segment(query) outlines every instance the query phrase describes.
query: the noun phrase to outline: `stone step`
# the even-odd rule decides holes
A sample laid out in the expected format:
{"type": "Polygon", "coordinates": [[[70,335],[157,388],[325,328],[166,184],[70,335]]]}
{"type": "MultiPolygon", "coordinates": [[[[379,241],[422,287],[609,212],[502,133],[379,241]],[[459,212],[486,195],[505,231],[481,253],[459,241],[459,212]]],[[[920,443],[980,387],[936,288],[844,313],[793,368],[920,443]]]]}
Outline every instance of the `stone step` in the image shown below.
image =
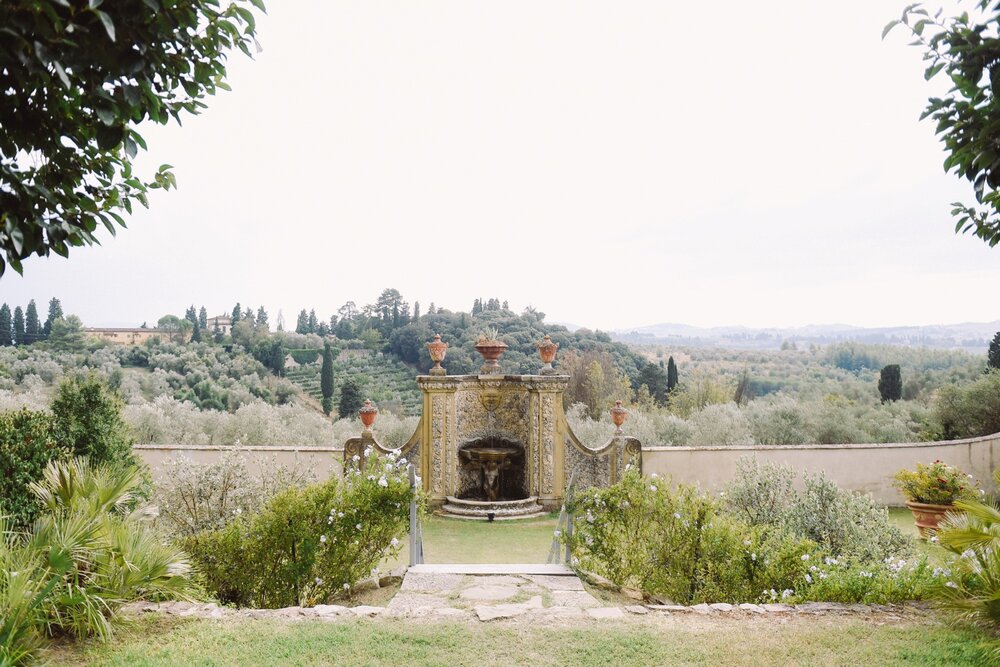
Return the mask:
{"type": "Polygon", "coordinates": [[[576,577],[575,573],[568,566],[561,564],[420,564],[408,568],[407,573],[428,574],[457,574],[480,575],[543,575],[576,577]]]}
{"type": "Polygon", "coordinates": [[[545,509],[537,502],[537,497],[529,497],[524,499],[497,501],[482,501],[464,500],[448,495],[447,502],[441,509],[445,514],[460,518],[488,519],[491,513],[495,520],[530,518],[546,515],[545,509]]]}

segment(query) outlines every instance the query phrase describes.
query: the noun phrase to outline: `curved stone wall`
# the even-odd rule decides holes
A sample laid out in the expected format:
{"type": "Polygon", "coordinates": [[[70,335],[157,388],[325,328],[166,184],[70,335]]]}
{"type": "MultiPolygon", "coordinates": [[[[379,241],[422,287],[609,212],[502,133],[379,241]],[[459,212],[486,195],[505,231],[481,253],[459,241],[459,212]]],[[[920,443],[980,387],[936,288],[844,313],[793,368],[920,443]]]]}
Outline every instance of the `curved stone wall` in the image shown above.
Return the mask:
{"type": "Polygon", "coordinates": [[[674,483],[697,485],[702,489],[717,492],[734,476],[738,459],[751,456],[761,461],[785,464],[798,471],[822,472],[843,488],[871,494],[878,502],[889,505],[903,505],[903,498],[892,485],[893,477],[898,470],[939,459],[972,475],[988,490],[992,490],[992,471],[1000,465],[1000,433],[984,437],[950,441],[907,443],[875,444],[760,446],[642,447],[642,467],[645,474],[669,475],[674,483]]]}

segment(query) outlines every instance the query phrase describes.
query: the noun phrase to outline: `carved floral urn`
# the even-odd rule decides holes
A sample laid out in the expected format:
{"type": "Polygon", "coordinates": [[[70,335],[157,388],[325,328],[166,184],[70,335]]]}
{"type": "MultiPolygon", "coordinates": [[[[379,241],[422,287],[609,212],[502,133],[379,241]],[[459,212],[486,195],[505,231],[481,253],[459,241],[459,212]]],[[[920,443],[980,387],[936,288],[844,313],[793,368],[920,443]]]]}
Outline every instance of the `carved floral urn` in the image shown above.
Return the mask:
{"type": "Polygon", "coordinates": [[[370,432],[371,428],[375,421],[379,410],[372,404],[371,400],[366,399],[363,406],[359,411],[360,418],[365,428],[365,432],[370,432]]]}
{"type": "Polygon", "coordinates": [[[622,435],[622,427],[628,415],[628,410],[623,407],[621,400],[617,400],[614,407],[610,411],[612,420],[616,427],[616,435],[622,435]]]}
{"type": "Polygon", "coordinates": [[[429,375],[441,376],[446,375],[446,369],[440,366],[445,357],[450,343],[442,342],[440,334],[435,334],[433,342],[425,343],[431,359],[435,364],[429,371],[429,375]]]}
{"type": "Polygon", "coordinates": [[[552,365],[559,347],[559,344],[552,341],[550,335],[546,334],[541,342],[536,343],[536,348],[542,361],[545,365],[541,368],[540,372],[542,375],[553,374],[556,372],[552,365]]]}

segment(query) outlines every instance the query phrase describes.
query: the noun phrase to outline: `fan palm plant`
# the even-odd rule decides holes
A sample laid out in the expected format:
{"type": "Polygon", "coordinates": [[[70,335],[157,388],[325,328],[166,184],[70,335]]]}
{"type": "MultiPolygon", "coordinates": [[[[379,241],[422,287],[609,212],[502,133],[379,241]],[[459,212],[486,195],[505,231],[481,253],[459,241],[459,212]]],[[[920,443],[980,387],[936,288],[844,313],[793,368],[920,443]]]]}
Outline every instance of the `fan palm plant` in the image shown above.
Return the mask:
{"type": "Polygon", "coordinates": [[[120,468],[92,467],[83,459],[50,463],[40,481],[30,486],[44,510],[25,535],[12,530],[1,521],[0,553],[0,665],[18,664],[33,657],[49,635],[64,633],[77,637],[96,636],[104,640],[110,636],[123,603],[145,596],[191,598],[195,590],[184,553],[161,544],[142,519],[143,509],[130,511],[143,476],[136,467],[120,468]]]}
{"type": "MultiPolygon", "coordinates": [[[[960,556],[952,564],[951,578],[939,591],[945,606],[955,612],[958,618],[993,632],[1000,630],[1000,501],[996,498],[978,500],[956,500],[955,507],[961,512],[951,513],[940,525],[937,537],[943,547],[960,556]]],[[[993,656],[1000,659],[1000,643],[994,643],[993,656]]],[[[994,482],[1000,487],[1000,468],[993,472],[994,482]]]]}

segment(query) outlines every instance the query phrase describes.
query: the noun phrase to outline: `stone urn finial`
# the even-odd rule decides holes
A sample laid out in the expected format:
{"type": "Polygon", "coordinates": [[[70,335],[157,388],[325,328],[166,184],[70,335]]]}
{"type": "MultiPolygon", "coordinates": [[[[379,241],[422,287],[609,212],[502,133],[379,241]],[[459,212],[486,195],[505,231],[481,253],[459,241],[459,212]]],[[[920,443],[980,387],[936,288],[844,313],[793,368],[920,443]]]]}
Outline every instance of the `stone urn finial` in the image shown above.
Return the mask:
{"type": "Polygon", "coordinates": [[[552,341],[551,336],[546,334],[542,341],[536,343],[536,349],[538,350],[541,360],[545,364],[540,370],[540,374],[545,375],[555,374],[556,370],[552,367],[552,363],[555,359],[559,344],[552,341]]]}
{"type": "Polygon", "coordinates": [[[629,413],[622,405],[622,400],[616,400],[615,405],[610,411],[612,420],[616,427],[615,435],[622,435],[623,433],[622,427],[629,413]]]}
{"type": "Polygon", "coordinates": [[[359,415],[364,427],[364,432],[370,432],[379,410],[372,404],[371,400],[366,399],[363,406],[359,411],[359,415]]]}
{"type": "Polygon", "coordinates": [[[445,357],[450,343],[442,342],[440,334],[435,334],[433,341],[425,344],[431,359],[435,365],[429,370],[429,374],[433,376],[442,376],[446,375],[446,369],[440,366],[445,357]]]}
{"type": "Polygon", "coordinates": [[[499,361],[500,356],[509,348],[506,344],[498,339],[499,333],[494,329],[479,335],[478,341],[474,347],[482,356],[486,362],[480,369],[481,374],[486,375],[503,373],[499,361]]]}

